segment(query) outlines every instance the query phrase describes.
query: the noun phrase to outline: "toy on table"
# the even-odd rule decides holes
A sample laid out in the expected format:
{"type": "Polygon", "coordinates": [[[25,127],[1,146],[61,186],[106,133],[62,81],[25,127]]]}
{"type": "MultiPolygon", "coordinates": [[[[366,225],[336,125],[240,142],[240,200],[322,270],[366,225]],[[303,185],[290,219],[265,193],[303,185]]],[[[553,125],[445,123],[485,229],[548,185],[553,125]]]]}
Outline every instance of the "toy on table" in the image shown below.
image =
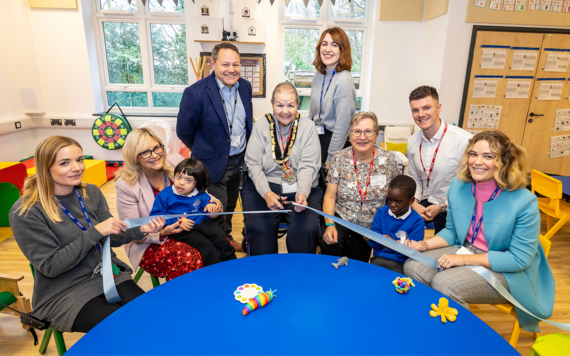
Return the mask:
{"type": "Polygon", "coordinates": [[[250,299],[255,297],[263,292],[263,288],[256,284],[249,283],[238,287],[234,292],[235,299],[245,305],[250,299]]]}
{"type": "Polygon", "coordinates": [[[271,302],[274,296],[274,292],[277,290],[273,291],[270,290],[270,291],[262,293],[258,295],[253,298],[251,298],[242,311],[242,313],[244,316],[248,314],[252,311],[256,309],[264,306],[271,302]]]}
{"type": "Polygon", "coordinates": [[[439,301],[439,305],[437,306],[434,304],[431,305],[432,310],[428,313],[433,317],[441,316],[441,321],[446,324],[447,320],[454,322],[458,313],[457,309],[449,307],[449,301],[445,298],[441,297],[439,301]]]}
{"type": "Polygon", "coordinates": [[[415,286],[411,278],[403,277],[398,277],[392,282],[395,287],[397,292],[402,294],[407,293],[410,288],[410,285],[414,287],[416,287],[415,286]]]}
{"type": "Polygon", "coordinates": [[[332,263],[332,265],[336,268],[334,269],[338,269],[338,267],[344,265],[348,266],[348,257],[344,256],[337,260],[337,263],[332,263]]]}

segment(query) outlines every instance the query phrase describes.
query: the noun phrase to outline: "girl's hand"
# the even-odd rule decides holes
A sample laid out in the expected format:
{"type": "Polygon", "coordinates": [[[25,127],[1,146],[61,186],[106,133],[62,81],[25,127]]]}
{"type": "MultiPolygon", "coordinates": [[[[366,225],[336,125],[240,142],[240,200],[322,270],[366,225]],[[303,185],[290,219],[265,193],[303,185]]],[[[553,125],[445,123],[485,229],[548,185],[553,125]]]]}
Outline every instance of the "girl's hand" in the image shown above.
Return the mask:
{"type": "Polygon", "coordinates": [[[465,258],[460,255],[452,254],[454,255],[446,254],[440,257],[437,261],[438,261],[439,268],[449,269],[450,268],[458,266],[463,266],[464,262],[463,263],[464,259],[465,258]]]}
{"type": "Polygon", "coordinates": [[[338,242],[338,233],[335,226],[328,226],[325,231],[324,236],[323,234],[323,239],[328,245],[334,244],[338,242]]]}
{"type": "Polygon", "coordinates": [[[141,226],[140,231],[144,233],[155,233],[160,232],[163,227],[166,223],[164,217],[160,216],[157,218],[149,220],[149,224],[141,226]]]}
{"type": "Polygon", "coordinates": [[[180,233],[184,230],[180,227],[180,220],[173,224],[165,227],[161,230],[160,235],[161,236],[166,236],[175,235],[180,233]]]}
{"type": "MultiPolygon", "coordinates": [[[[303,194],[299,194],[296,198],[296,203],[304,206],[308,206],[307,199],[306,201],[306,196],[303,194]]],[[[305,208],[300,206],[295,206],[294,209],[296,212],[300,212],[304,210],[305,210],[305,208]]]]}
{"type": "Polygon", "coordinates": [[[101,234],[101,235],[106,236],[114,234],[117,235],[121,233],[126,231],[127,224],[121,220],[111,217],[104,221],[94,226],[101,234]]]}
{"type": "Polygon", "coordinates": [[[284,209],[284,208],[281,203],[282,200],[286,200],[286,197],[281,197],[271,191],[269,191],[265,194],[264,198],[266,202],[269,209],[272,210],[280,210],[284,209]]]}
{"type": "Polygon", "coordinates": [[[194,225],[194,221],[184,217],[179,220],[180,224],[180,228],[184,230],[185,231],[189,231],[192,229],[194,225]]]}

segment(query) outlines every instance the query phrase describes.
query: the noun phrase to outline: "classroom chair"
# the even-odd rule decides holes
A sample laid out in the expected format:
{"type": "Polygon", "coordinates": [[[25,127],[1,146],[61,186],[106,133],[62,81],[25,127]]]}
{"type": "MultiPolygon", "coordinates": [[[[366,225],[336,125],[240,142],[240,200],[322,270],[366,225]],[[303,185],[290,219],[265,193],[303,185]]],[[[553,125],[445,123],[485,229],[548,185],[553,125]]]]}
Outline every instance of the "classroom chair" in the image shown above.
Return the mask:
{"type": "MultiPolygon", "coordinates": [[[[25,276],[19,276],[0,273],[0,300],[1,302],[22,313],[30,313],[32,309],[31,308],[30,300],[23,296],[19,289],[18,282],[22,280],[25,276]]],[[[18,315],[17,313],[1,305],[0,306],[0,311],[7,314],[18,315]]],[[[29,330],[30,328],[28,325],[22,324],[22,328],[29,330]]]]}
{"type": "MultiPolygon", "coordinates": [[[[506,313],[513,315],[515,319],[514,322],[510,337],[509,342],[513,348],[517,348],[516,347],[521,330],[518,318],[516,314],[515,308],[513,304],[509,303],[502,304],[490,304],[494,307],[506,313]]],[[[549,239],[542,235],[539,236],[539,241],[544,251],[547,258],[551,247],[551,243],[549,239]]],[[[535,339],[539,337],[539,333],[532,333],[535,339]]]]}
{"type": "Polygon", "coordinates": [[[168,154],[172,154],[173,152],[172,127],[171,129],[170,125],[163,120],[158,119],[154,119],[146,122],[140,126],[141,128],[145,128],[149,129],[162,140],[163,143],[168,154]]]}
{"type": "MultiPolygon", "coordinates": [[[[134,278],[133,279],[134,282],[138,284],[138,282],[145,271],[140,266],[134,278]]],[[[152,282],[153,288],[155,288],[159,286],[160,284],[159,278],[151,274],[150,273],[150,277],[152,282]]]]}
{"type": "Polygon", "coordinates": [[[407,150],[407,143],[409,138],[412,134],[412,128],[408,126],[386,126],[384,130],[384,148],[389,151],[400,151],[405,157],[407,150]]]}
{"type": "MultiPolygon", "coordinates": [[[[64,355],[67,351],[65,343],[62,332],[51,328],[48,328],[44,333],[43,339],[39,349],[39,353],[43,355],[46,350],[52,335],[53,334],[55,341],[58,354],[60,356],[64,355]]],[[[29,265],[31,269],[32,275],[35,279],[35,270],[31,262],[29,265]]]]}
{"type": "Polygon", "coordinates": [[[534,193],[538,193],[544,196],[544,198],[538,198],[539,208],[541,211],[547,215],[547,233],[543,236],[549,240],[570,218],[570,203],[562,201],[562,183],[558,180],[551,177],[543,173],[533,169],[531,172],[531,191],[534,193]],[[559,221],[552,227],[552,217],[559,219],[559,221]]]}

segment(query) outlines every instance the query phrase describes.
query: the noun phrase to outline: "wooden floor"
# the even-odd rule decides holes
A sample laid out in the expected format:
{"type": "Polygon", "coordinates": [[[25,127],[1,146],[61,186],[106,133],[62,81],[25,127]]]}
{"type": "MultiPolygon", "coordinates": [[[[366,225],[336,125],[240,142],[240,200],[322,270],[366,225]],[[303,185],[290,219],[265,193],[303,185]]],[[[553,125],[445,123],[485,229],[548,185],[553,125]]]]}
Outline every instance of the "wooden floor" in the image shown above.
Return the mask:
{"type": "MultiPolygon", "coordinates": [[[[561,322],[570,323],[570,223],[567,223],[552,239],[553,245],[548,259],[556,281],[556,296],[554,310],[554,314],[550,320],[561,322]]],[[[22,328],[18,317],[0,313],[0,355],[34,355],[38,353],[39,346],[34,346],[32,336],[22,328]]],[[[12,236],[0,244],[0,273],[16,274],[25,276],[24,280],[19,283],[21,291],[26,297],[31,298],[33,289],[33,280],[27,261],[12,236]]],[[[513,319],[510,315],[505,314],[490,306],[474,306],[472,311],[507,340],[510,335],[513,319]]],[[[517,350],[524,356],[528,355],[534,340],[531,333],[522,330],[518,343],[517,350]]],[[[108,201],[112,214],[116,217],[114,180],[100,187],[108,201]]],[[[240,215],[235,215],[233,222],[234,238],[241,239],[241,230],[243,226],[240,215]]],[[[82,337],[83,333],[65,333],[64,336],[67,347],[70,348],[76,341],[82,337]]],[[[140,286],[148,292],[152,287],[149,275],[145,273],[139,282],[140,286]]],[[[547,334],[562,331],[545,323],[541,323],[542,333],[547,334]]],[[[45,355],[58,355],[52,338],[45,355]]],[[[125,254],[123,248],[114,248],[116,253],[120,259],[128,263],[128,259],[125,254]]],[[[279,242],[279,253],[286,253],[285,238],[281,238],[279,242]]],[[[545,234],[545,217],[543,216],[542,233],[545,234]]],[[[244,253],[238,253],[238,258],[246,257],[244,253]]],[[[44,333],[38,332],[40,340],[44,333]]]]}

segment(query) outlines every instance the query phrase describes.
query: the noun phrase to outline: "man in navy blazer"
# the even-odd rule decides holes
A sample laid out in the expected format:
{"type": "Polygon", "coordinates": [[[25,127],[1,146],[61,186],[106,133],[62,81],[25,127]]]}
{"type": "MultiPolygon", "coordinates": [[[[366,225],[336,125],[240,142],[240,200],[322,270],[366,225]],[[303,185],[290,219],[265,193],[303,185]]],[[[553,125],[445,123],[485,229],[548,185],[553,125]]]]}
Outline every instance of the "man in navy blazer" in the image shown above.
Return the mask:
{"type": "MultiPolygon", "coordinates": [[[[238,197],[238,172],[244,161],[246,142],[252,130],[253,120],[252,97],[252,86],[247,80],[240,78],[240,63],[239,52],[236,46],[230,43],[225,42],[215,46],[212,51],[213,73],[185,89],[181,102],[177,122],[177,134],[180,139],[191,151],[191,156],[203,162],[209,170],[211,181],[208,191],[222,202],[225,211],[234,211],[238,197]]],[[[231,215],[217,217],[217,221],[237,250],[241,250],[241,244],[234,241],[231,235],[231,215]]]]}

